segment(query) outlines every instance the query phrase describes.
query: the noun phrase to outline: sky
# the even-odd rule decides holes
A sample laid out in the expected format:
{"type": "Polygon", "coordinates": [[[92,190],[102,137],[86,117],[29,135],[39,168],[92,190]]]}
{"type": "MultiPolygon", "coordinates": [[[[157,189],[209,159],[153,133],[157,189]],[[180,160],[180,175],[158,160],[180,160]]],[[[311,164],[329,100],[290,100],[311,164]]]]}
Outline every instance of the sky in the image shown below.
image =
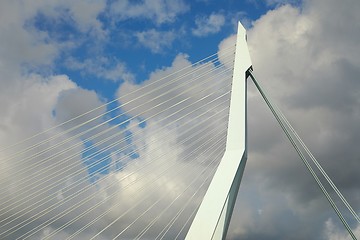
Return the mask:
{"type": "MultiPolygon", "coordinates": [[[[31,153],[53,147],[61,140],[68,142],[60,149],[69,149],[74,167],[70,169],[65,155],[52,156],[50,151],[43,155],[52,161],[37,165],[37,156],[24,160],[20,152],[27,146],[21,144],[0,153],[0,186],[4,201],[13,202],[24,198],[8,212],[0,205],[0,221],[5,224],[17,216],[16,221],[23,221],[53,205],[65,204],[16,232],[11,239],[50,219],[78,201],[97,195],[75,212],[70,214],[36,232],[31,239],[46,237],[65,223],[114,193],[113,198],[73,224],[60,230],[54,239],[65,239],[92,219],[111,209],[101,220],[85,231],[78,234],[76,239],[88,239],[115,219],[123,211],[147,196],[153,200],[165,192],[164,206],[194,178],[170,172],[153,188],[139,190],[146,180],[139,180],[138,188],[128,188],[123,179],[136,168],[135,180],[168,169],[186,169],[201,173],[213,147],[208,140],[220,138],[226,131],[226,107],[231,74],[231,55],[224,54],[234,42],[238,20],[247,28],[248,43],[255,75],[295,128],[358,214],[360,213],[360,151],[358,145],[360,138],[359,123],[360,85],[360,2],[356,0],[247,0],[241,1],[187,0],[38,0],[32,1],[2,0],[0,7],[0,149],[23,140],[91,109],[97,108],[95,112],[32,139],[31,143],[59,134],[64,134],[35,149],[31,153]],[[112,148],[96,158],[105,157],[104,165],[93,167],[89,158],[96,150],[90,150],[77,154],[90,146],[103,147],[102,137],[85,140],[101,131],[109,131],[106,137],[118,131],[117,140],[129,139],[119,147],[129,146],[128,151],[117,152],[112,148]],[[159,102],[174,98],[168,105],[191,99],[192,111],[198,106],[197,114],[203,114],[202,118],[195,117],[193,112],[159,111],[150,100],[160,96],[159,102]],[[199,74],[156,91],[157,81],[185,67],[199,74]],[[135,98],[139,92],[143,97],[71,133],[66,130],[109,110],[104,104],[118,98],[110,107],[116,107],[135,98]],[[215,53],[224,55],[217,64],[192,64],[215,53]],[[189,152],[196,151],[197,147],[206,150],[195,159],[191,168],[186,163],[189,152]],[[152,160],[167,151],[168,161],[156,166],[152,165],[152,160]],[[56,181],[60,182],[50,191],[40,191],[31,198],[31,191],[45,188],[56,181]],[[89,190],[69,202],[65,201],[71,194],[85,188],[89,190]],[[198,131],[207,132],[206,138],[194,140],[190,134],[198,131]],[[211,73],[215,75],[224,70],[221,82],[202,74],[211,73]],[[88,179],[73,189],[64,190],[79,178],[88,179]],[[44,205],[33,207],[51,194],[56,196],[44,205]],[[194,79],[198,82],[207,81],[205,85],[195,89],[194,79]],[[177,88],[174,92],[161,96],[162,91],[177,88]],[[203,107],[205,97],[214,102],[203,107]],[[79,137],[75,134],[87,130],[89,134],[79,137]],[[173,124],[180,116],[186,116],[179,124],[173,124]],[[102,128],[92,131],[88,129],[100,124],[102,128]],[[121,118],[105,122],[113,117],[121,114],[121,118]],[[32,208],[27,214],[18,215],[32,208]]],[[[248,131],[249,148],[248,159],[227,239],[317,239],[336,240],[351,239],[271,115],[253,84],[248,82],[248,131]]],[[[97,239],[112,239],[119,231],[114,225],[100,234],[97,239]]],[[[356,236],[360,238],[360,225],[341,207],[356,236]]],[[[143,210],[139,209],[116,224],[125,224],[143,210]]],[[[179,207],[191,197],[191,190],[176,203],[179,207]]],[[[181,78],[183,73],[178,72],[168,80],[181,78]]],[[[7,231],[11,225],[1,226],[0,232],[7,231]]],[[[140,229],[129,229],[129,236],[140,229]]],[[[159,220],[155,226],[167,224],[159,220]]],[[[157,206],[154,211],[160,211],[163,207],[157,206]]],[[[207,174],[199,176],[204,181],[207,174]]]]}

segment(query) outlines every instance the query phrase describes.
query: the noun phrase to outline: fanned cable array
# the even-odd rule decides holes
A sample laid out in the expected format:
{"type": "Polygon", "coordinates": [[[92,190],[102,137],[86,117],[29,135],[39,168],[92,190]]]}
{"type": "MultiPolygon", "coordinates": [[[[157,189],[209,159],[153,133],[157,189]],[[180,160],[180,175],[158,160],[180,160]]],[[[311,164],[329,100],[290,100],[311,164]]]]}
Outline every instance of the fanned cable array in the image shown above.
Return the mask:
{"type": "Polygon", "coordinates": [[[326,182],[333,190],[357,222],[360,223],[360,219],[358,214],[354,210],[345,198],[331,179],[317,160],[310,151],[287,119],[277,106],[273,102],[263,88],[256,79],[252,71],[250,69],[249,75],[252,80],[277,121],[292,145],[315,181],[333,209],[353,240],[357,239],[350,226],[348,222],[344,217],[329,192],[320,179],[316,171],[318,171],[322,177],[326,180],[326,182]],[[313,165],[313,167],[309,162],[309,157],[313,165]],[[316,167],[316,170],[313,168],[316,167]]]}
{"type": "Polygon", "coordinates": [[[60,124],[0,150],[4,166],[1,170],[0,181],[4,183],[0,187],[0,239],[76,239],[80,237],[90,239],[183,239],[225,149],[229,103],[235,46],[231,46],[226,49],[176,71],[164,77],[137,85],[116,99],[65,121],[60,124]]]}

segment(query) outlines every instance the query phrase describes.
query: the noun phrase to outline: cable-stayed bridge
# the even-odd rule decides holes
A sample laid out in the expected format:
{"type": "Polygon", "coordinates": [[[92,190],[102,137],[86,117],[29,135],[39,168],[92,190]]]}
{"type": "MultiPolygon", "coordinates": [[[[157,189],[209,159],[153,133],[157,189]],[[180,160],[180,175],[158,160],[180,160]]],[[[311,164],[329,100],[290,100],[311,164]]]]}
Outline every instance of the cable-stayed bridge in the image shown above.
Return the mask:
{"type": "Polygon", "coordinates": [[[254,76],[246,43],[246,30],[240,24],[236,43],[191,65],[180,64],[176,71],[136,88],[132,86],[123,86],[121,97],[77,116],[63,116],[64,122],[1,150],[1,158],[8,160],[2,168],[0,178],[8,183],[0,197],[0,239],[203,239],[225,239],[247,157],[246,78],[252,79],[272,112],[307,168],[352,238],[357,239],[348,223],[314,170],[315,166],[342,201],[356,221],[360,223],[359,217],[302,141],[285,117],[269,98],[254,76]]]}

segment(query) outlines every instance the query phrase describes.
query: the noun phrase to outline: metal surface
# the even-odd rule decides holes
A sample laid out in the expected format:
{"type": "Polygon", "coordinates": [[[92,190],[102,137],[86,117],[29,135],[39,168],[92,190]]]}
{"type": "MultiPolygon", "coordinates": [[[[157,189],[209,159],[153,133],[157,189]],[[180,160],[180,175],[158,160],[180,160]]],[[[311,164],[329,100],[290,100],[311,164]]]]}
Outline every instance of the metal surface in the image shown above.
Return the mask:
{"type": "Polygon", "coordinates": [[[229,114],[228,130],[226,150],[222,159],[199,208],[186,237],[187,240],[225,239],[226,235],[240,184],[247,157],[246,109],[247,104],[246,93],[246,84],[247,72],[251,67],[251,61],[246,41],[246,31],[239,21],[238,28],[233,77],[232,89],[229,114]]]}

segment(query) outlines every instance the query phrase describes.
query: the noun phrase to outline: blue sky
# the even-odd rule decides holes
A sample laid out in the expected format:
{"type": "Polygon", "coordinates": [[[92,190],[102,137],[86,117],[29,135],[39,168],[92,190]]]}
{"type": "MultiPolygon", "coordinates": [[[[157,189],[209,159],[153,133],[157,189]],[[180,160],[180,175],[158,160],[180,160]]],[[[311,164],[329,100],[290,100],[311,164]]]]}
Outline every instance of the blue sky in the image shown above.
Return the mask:
{"type": "MultiPolygon", "coordinates": [[[[34,16],[26,21],[25,28],[40,33],[46,34],[44,41],[54,45],[70,45],[60,50],[50,66],[37,66],[28,69],[44,76],[54,74],[59,75],[64,74],[81,88],[96,92],[98,96],[104,103],[115,98],[119,87],[123,82],[128,81],[139,84],[150,78],[150,74],[156,70],[171,66],[172,62],[178,54],[186,54],[190,62],[195,62],[216,52],[221,41],[236,32],[237,21],[242,21],[246,27],[251,27],[251,22],[259,17],[267,11],[277,6],[263,1],[254,2],[250,1],[150,1],[126,1],[122,4],[118,1],[107,1],[98,10],[96,18],[96,25],[90,26],[84,29],[77,20],[72,8],[64,6],[59,6],[54,9],[55,13],[45,10],[37,11],[34,16]]],[[[89,168],[90,177],[99,172],[105,173],[109,170],[101,164],[109,165],[110,161],[110,151],[99,155],[91,161],[85,157],[100,149],[96,148],[83,154],[84,161],[87,165],[107,156],[107,160],[89,168]]],[[[116,124],[124,120],[125,116],[117,119],[111,123],[116,124]]],[[[113,117],[120,112],[113,112],[109,117],[113,117]]],[[[84,142],[85,146],[89,147],[92,143],[84,142]]]]}
{"type": "MultiPolygon", "coordinates": [[[[109,109],[101,105],[136,89],[143,93],[143,88],[174,71],[215,53],[235,38],[237,20],[247,27],[249,48],[256,76],[283,111],[313,153],[358,213],[360,208],[359,174],[360,164],[359,92],[360,60],[360,3],[355,0],[228,0],[224,1],[208,0],[41,0],[32,1],[6,0],[0,3],[0,148],[13,144],[88,110],[99,107],[91,116],[104,113],[109,109]]],[[[118,132],[117,140],[128,137],[129,152],[108,151],[97,156],[107,160],[99,165],[107,167],[99,173],[99,166],[84,168],[83,163],[95,148],[79,155],[86,147],[99,143],[101,137],[85,143],[87,135],[80,138],[71,138],[75,134],[67,134],[32,152],[55,145],[59,141],[68,140],[66,148],[74,147],[68,154],[76,153],[71,162],[64,162],[66,155],[54,155],[47,164],[56,164],[52,171],[46,171],[46,164],[31,168],[40,158],[27,159],[26,153],[12,159],[8,156],[24,149],[21,144],[0,153],[0,190],[9,203],[18,203],[12,212],[4,212],[4,201],[0,207],[0,221],[16,215],[31,206],[29,213],[18,218],[24,222],[50,205],[58,206],[51,214],[60,213],[84,199],[95,198],[83,205],[77,212],[84,212],[115,192],[113,198],[82,219],[59,232],[56,239],[64,239],[97,216],[111,209],[104,221],[93,225],[93,229],[101,229],[133,204],[151,193],[157,197],[166,192],[175,193],[179,183],[189,183],[191,177],[171,175],[164,179],[165,184],[139,192],[125,187],[120,179],[133,170],[137,159],[147,164],[161,152],[150,152],[150,149],[170,149],[169,161],[160,167],[178,164],[173,170],[182,167],[180,159],[195,148],[190,141],[179,144],[185,137],[175,138],[190,129],[188,124],[173,132],[168,129],[160,131],[161,126],[155,121],[140,122],[155,112],[149,111],[110,132],[118,132]],[[37,190],[56,180],[58,186],[50,191],[41,191],[35,196],[31,196],[37,190]],[[72,201],[64,203],[71,194],[86,188],[87,192],[72,201]],[[33,174],[48,181],[39,186],[32,185],[33,174]],[[69,188],[80,178],[87,179],[75,189],[69,188]],[[136,141],[143,142],[149,149],[140,149],[136,141]],[[45,206],[41,205],[49,197],[53,197],[45,206]],[[68,177],[73,173],[79,173],[74,177],[68,177]],[[114,168],[107,168],[111,162],[114,168]],[[126,161],[115,161],[122,158],[126,161]]],[[[292,149],[269,112],[253,85],[248,84],[249,157],[227,239],[297,239],[348,240],[348,235],[292,149]]],[[[154,94],[143,98],[144,106],[135,111],[136,102],[91,123],[100,124],[117,114],[124,114],[121,118],[103,125],[99,131],[108,130],[117,124],[150,108],[154,94]]],[[[36,232],[35,238],[45,237],[65,222],[77,217],[78,213],[72,213],[36,232]]],[[[19,229],[15,237],[53,217],[49,213],[32,225],[19,229]]],[[[65,131],[60,127],[31,140],[29,144],[65,131]]],[[[133,178],[152,177],[147,170],[161,171],[150,164],[133,178]]],[[[99,239],[111,239],[118,232],[117,225],[100,235],[99,239]]],[[[210,126],[190,117],[185,120],[192,125],[198,124],[192,132],[210,126]]],[[[211,129],[218,133],[223,131],[224,116],[220,115],[213,121],[222,120],[219,124],[211,125],[211,129]]],[[[360,237],[360,225],[345,213],[354,232],[360,237]]],[[[77,239],[88,239],[96,233],[90,228],[77,236],[77,239]]],[[[189,96],[197,101],[199,92],[190,91],[189,96]]],[[[87,118],[81,118],[65,127],[73,126],[87,118]]],[[[192,85],[178,88],[184,92],[190,90],[192,85]]],[[[5,230],[10,224],[0,227],[0,233],[5,230]]],[[[208,129],[209,136],[219,137],[208,129]]],[[[224,109],[220,107],[210,115],[224,109]]],[[[127,220],[139,213],[135,211],[127,220]]],[[[169,124],[173,118],[164,122],[169,124]]]]}
{"type": "MultiPolygon", "coordinates": [[[[147,11],[155,11],[147,13],[119,14],[113,9],[117,6],[115,1],[108,1],[96,18],[99,29],[94,29],[93,25],[86,31],[80,30],[70,9],[59,7],[55,16],[41,10],[25,24],[30,28],[34,28],[39,31],[47,34],[48,41],[58,44],[73,44],[58,55],[49,70],[52,73],[67,75],[82,88],[94,90],[106,99],[113,99],[117,87],[127,78],[138,83],[148,79],[150,73],[156,69],[169,66],[177,54],[184,53],[189,55],[189,60],[193,62],[216,52],[219,42],[228,36],[235,33],[237,20],[241,20],[249,28],[252,21],[256,19],[274,6],[262,1],[183,1],[176,5],[172,1],[166,2],[163,9],[149,9],[140,1],[133,1],[127,8],[143,8],[147,11]],[[175,5],[171,12],[165,12],[171,5],[175,5]]],[[[44,69],[35,69],[40,72],[44,69]]]]}

